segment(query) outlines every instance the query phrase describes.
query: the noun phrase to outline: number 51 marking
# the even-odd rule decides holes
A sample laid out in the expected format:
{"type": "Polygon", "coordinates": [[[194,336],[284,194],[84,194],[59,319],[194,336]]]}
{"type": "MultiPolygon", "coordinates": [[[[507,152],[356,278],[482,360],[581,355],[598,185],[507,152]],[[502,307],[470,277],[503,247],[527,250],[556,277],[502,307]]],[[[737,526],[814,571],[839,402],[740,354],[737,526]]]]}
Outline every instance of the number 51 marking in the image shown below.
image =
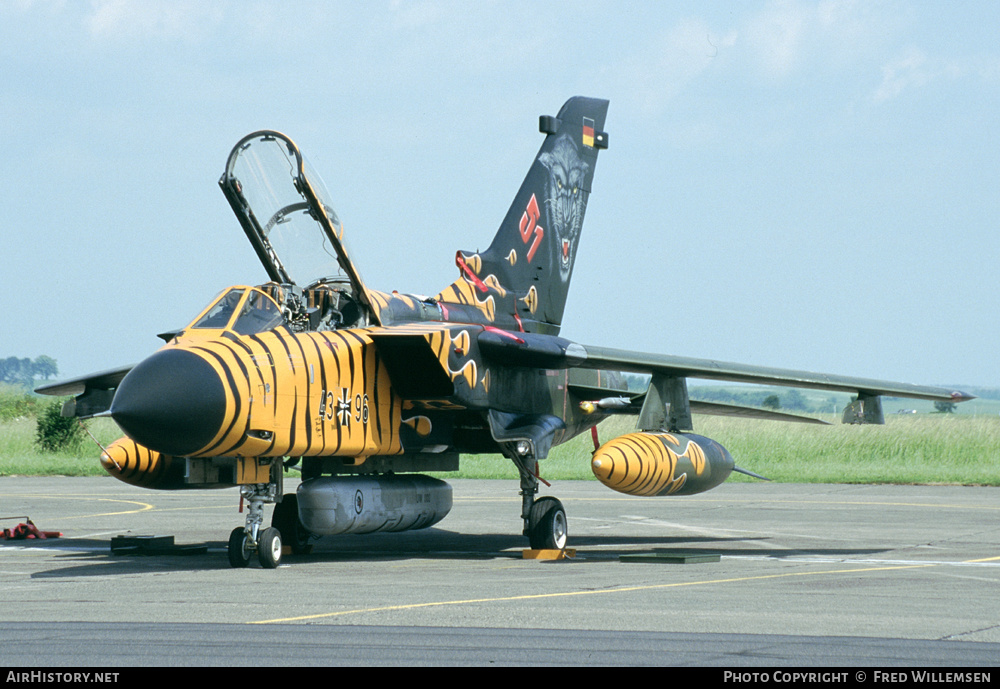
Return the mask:
{"type": "Polygon", "coordinates": [[[544,235],[544,231],[543,227],[536,224],[541,214],[537,202],[536,197],[533,193],[522,216],[519,225],[521,237],[524,244],[528,244],[533,234],[535,235],[527,254],[527,262],[531,262],[536,251],[541,242],[544,235]]]}

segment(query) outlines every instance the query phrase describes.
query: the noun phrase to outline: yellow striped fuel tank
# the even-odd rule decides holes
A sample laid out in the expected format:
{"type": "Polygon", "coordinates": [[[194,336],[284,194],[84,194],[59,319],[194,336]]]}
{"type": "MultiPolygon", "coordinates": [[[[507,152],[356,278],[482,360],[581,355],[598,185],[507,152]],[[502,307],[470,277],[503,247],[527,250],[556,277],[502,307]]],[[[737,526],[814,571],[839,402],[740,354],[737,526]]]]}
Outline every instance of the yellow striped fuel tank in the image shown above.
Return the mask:
{"type": "Polygon", "coordinates": [[[619,492],[641,496],[684,495],[706,491],[722,483],[733,470],[734,462],[728,451],[718,443],[708,438],[692,434],[636,432],[615,438],[600,447],[594,454],[591,465],[594,475],[605,485],[619,492]]]}
{"type": "Polygon", "coordinates": [[[167,490],[218,488],[243,484],[266,483],[271,480],[271,463],[279,463],[281,459],[228,457],[224,458],[193,458],[168,455],[146,448],[126,436],[105,447],[100,458],[101,464],[108,474],[128,484],[152,489],[167,490]]]}
{"type": "MultiPolygon", "coordinates": [[[[142,446],[127,437],[123,437],[108,446],[102,453],[100,459],[102,466],[108,474],[128,484],[149,488],[162,488],[175,482],[177,470],[183,460],[156,452],[142,446]],[[179,466],[174,466],[176,460],[179,466]]],[[[180,476],[181,484],[184,476],[180,476]]]]}

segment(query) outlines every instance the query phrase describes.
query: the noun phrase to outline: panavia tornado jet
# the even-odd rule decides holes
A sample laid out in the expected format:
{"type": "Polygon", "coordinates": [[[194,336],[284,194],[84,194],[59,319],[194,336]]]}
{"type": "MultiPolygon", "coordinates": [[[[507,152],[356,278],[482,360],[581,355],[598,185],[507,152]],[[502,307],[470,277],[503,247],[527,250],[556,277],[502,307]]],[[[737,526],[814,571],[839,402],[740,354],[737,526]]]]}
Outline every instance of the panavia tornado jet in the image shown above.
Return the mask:
{"type": "Polygon", "coordinates": [[[609,144],[604,125],[609,101],[576,97],[538,123],[545,139],[488,250],[456,253],[457,279],[433,297],[381,292],[368,288],[348,251],[344,229],[321,182],[290,137],[274,131],[258,131],[237,142],[218,183],[270,278],[264,285],[231,287],[220,294],[184,329],[159,335],[167,344],[139,364],[40,387],[40,393],[72,396],[62,413],[82,418],[110,414],[126,435],[103,450],[101,462],[110,475],[137,486],[166,490],[237,486],[249,507],[245,524],[233,529],[227,550],[231,565],[242,568],[256,556],[263,567],[277,567],[285,543],[294,552],[305,552],[310,538],[326,535],[425,528],[443,519],[452,507],[451,486],[424,473],[457,470],[462,453],[498,453],[511,460],[519,472],[524,533],[533,549],[563,549],[568,535],[566,513],[558,498],[538,496],[539,470],[552,448],[619,412],[638,415],[638,429],[596,448],[591,463],[596,478],[616,491],[643,496],[689,495],[721,484],[736,467],[730,453],[717,442],[692,433],[692,412],[789,419],[776,412],[689,400],[686,379],[701,378],[844,391],[858,396],[843,414],[846,422],[883,423],[880,395],[958,402],[971,396],[945,389],[585,346],[558,336],[598,157],[609,144]],[[650,374],[646,392],[629,393],[620,372],[650,374]],[[295,493],[283,494],[283,474],[295,466],[303,478],[295,493]],[[264,505],[274,503],[271,525],[265,528],[264,505]]]}

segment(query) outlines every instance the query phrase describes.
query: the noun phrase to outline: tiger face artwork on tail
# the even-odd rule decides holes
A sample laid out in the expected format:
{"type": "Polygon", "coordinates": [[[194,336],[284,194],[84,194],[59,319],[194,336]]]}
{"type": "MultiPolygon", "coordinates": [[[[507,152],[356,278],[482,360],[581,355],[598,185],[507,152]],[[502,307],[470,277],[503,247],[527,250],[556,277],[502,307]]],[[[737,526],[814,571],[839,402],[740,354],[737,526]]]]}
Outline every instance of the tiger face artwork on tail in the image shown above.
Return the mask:
{"type": "Polygon", "coordinates": [[[575,143],[571,137],[564,134],[557,141],[551,151],[540,154],[539,160],[549,172],[549,183],[545,204],[549,230],[555,234],[560,279],[564,282],[568,281],[576,251],[576,244],[582,225],[586,204],[587,194],[584,189],[584,181],[590,166],[581,158],[575,143]]]}

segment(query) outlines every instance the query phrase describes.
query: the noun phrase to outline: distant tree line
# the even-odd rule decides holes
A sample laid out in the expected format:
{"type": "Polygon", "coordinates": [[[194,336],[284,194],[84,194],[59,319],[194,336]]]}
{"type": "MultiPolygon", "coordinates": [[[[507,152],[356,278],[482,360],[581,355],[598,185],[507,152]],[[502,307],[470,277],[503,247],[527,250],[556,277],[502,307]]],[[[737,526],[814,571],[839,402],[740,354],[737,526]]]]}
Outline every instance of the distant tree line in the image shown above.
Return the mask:
{"type": "Polygon", "coordinates": [[[1000,400],[1000,388],[991,388],[971,386],[963,386],[961,389],[972,394],[981,399],[985,399],[1000,400]]]}
{"type": "Polygon", "coordinates": [[[73,417],[63,417],[61,413],[62,401],[43,402],[41,397],[33,393],[34,386],[40,380],[46,380],[58,376],[58,368],[56,360],[46,355],[42,355],[34,359],[13,357],[0,360],[0,422],[15,422],[27,418],[36,420],[36,445],[45,452],[72,451],[78,449],[85,439],[84,425],[73,417]]]}
{"type": "Polygon", "coordinates": [[[808,397],[796,389],[789,389],[776,394],[773,390],[763,389],[720,388],[705,388],[700,387],[691,389],[691,397],[706,401],[803,413],[810,414],[839,411],[845,404],[834,395],[830,395],[825,398],[808,397]]]}
{"type": "MultiPolygon", "coordinates": [[[[735,385],[731,387],[724,386],[716,387],[698,385],[689,388],[689,394],[692,399],[751,407],[764,408],[809,414],[838,412],[842,410],[847,402],[833,394],[824,397],[815,394],[810,397],[793,388],[776,393],[773,389],[763,388],[745,388],[735,385]]],[[[649,384],[650,376],[626,373],[623,377],[630,392],[644,392],[649,384]]]]}
{"type": "Polygon", "coordinates": [[[32,389],[38,379],[47,380],[58,376],[58,368],[56,360],[46,355],[41,355],[33,360],[28,358],[9,357],[5,359],[0,359],[0,382],[32,389]]]}

